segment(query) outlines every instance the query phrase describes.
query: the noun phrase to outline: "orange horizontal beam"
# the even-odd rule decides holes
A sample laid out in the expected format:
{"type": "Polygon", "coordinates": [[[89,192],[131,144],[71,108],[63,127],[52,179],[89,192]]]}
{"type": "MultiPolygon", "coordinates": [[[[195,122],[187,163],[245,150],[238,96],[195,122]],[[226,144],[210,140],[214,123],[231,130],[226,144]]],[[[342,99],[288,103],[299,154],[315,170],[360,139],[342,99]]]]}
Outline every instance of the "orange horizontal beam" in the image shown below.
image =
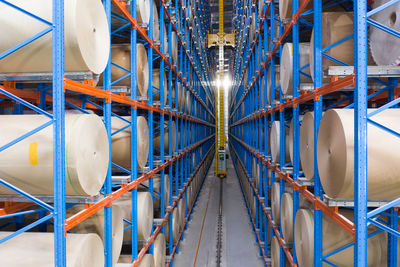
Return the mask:
{"type": "Polygon", "coordinates": [[[33,203],[23,202],[3,202],[1,206],[3,207],[1,208],[0,209],[0,216],[3,216],[13,214],[17,212],[30,207],[34,205],[33,203]]]}

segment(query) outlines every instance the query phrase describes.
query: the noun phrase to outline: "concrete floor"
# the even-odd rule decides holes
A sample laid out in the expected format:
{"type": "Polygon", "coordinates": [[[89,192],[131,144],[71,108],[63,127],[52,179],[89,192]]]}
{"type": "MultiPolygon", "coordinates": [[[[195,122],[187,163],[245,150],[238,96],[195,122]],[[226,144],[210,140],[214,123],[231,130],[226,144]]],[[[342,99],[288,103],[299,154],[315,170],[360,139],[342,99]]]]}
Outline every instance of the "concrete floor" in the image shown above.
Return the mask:
{"type": "MultiPolygon", "coordinates": [[[[251,226],[236,174],[231,159],[227,160],[227,178],[223,180],[223,229],[222,262],[221,266],[228,267],[235,267],[252,266],[250,267],[264,266],[262,258],[258,257],[258,247],[255,242],[255,236],[252,230],[251,226]]],[[[191,267],[216,266],[216,230],[218,209],[219,193],[219,179],[214,176],[215,165],[213,163],[200,193],[198,201],[194,210],[183,239],[180,244],[180,251],[174,258],[174,267],[191,267]],[[203,218],[208,203],[206,217],[198,251],[196,264],[194,266],[194,259],[199,238],[203,218]]]]}

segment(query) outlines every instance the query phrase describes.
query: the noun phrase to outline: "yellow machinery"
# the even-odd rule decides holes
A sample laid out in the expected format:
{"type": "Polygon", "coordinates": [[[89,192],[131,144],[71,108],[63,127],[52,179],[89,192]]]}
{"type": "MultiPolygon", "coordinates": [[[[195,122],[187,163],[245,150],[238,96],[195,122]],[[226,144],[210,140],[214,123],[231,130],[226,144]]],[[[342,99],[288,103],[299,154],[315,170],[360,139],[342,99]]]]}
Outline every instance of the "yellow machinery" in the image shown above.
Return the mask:
{"type": "Polygon", "coordinates": [[[234,46],[234,34],[224,34],[224,9],[223,0],[219,0],[219,30],[218,34],[208,34],[208,49],[214,46],[218,46],[219,50],[219,65],[218,70],[216,74],[217,81],[216,86],[215,96],[216,126],[215,124],[217,137],[216,140],[216,175],[221,178],[226,177],[226,157],[225,144],[226,140],[225,133],[224,110],[224,83],[223,85],[224,77],[224,46],[234,46]]]}

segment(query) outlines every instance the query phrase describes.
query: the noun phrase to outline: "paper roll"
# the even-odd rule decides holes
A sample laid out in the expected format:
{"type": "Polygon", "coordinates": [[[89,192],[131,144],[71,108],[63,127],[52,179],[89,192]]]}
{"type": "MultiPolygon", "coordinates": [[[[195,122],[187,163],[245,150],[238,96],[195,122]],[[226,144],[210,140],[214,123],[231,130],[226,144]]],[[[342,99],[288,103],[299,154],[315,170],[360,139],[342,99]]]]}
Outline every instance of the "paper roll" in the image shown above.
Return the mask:
{"type": "Polygon", "coordinates": [[[272,213],[273,219],[276,224],[279,224],[280,222],[280,186],[279,182],[275,182],[272,184],[271,191],[271,203],[272,213]]]}
{"type": "Polygon", "coordinates": [[[171,45],[172,49],[171,53],[172,61],[173,65],[176,65],[178,60],[178,57],[177,36],[175,31],[172,31],[171,36],[171,45]]]}
{"type": "MultiPolygon", "coordinates": [[[[292,19],[293,14],[292,13],[293,0],[279,0],[279,13],[281,20],[285,19],[287,20],[292,19]]],[[[304,11],[306,11],[312,8],[313,8],[313,1],[309,1],[304,11]]],[[[299,7],[301,5],[301,1],[299,1],[298,3],[299,7]]]]}
{"type": "MultiPolygon", "coordinates": [[[[288,192],[287,192],[282,195],[281,202],[280,212],[281,220],[280,218],[282,234],[287,245],[293,243],[293,220],[294,222],[293,213],[293,194],[288,192]]],[[[312,208],[312,203],[308,201],[304,197],[302,194],[299,194],[299,208],[307,209],[308,208],[312,208]]]]}
{"type": "MultiPolygon", "coordinates": [[[[166,208],[169,204],[170,186],[169,176],[168,174],[164,174],[164,203],[166,208]]],[[[157,194],[161,192],[161,185],[160,180],[161,175],[159,174],[155,174],[153,178],[153,186],[154,196],[158,196],[159,195],[157,194]]],[[[149,180],[147,180],[142,183],[141,183],[139,188],[138,189],[142,191],[148,191],[149,184],[149,180]]],[[[160,209],[160,197],[158,197],[158,198],[154,200],[154,208],[156,209],[160,209]]]]}
{"type": "MultiPolygon", "coordinates": [[[[354,109],[331,109],[325,113],[321,121],[318,137],[317,151],[318,153],[318,167],[321,183],[327,195],[333,198],[354,198],[354,109]]],[[[400,195],[398,188],[400,181],[400,167],[398,163],[400,158],[397,152],[400,151],[400,144],[398,138],[390,133],[368,123],[368,164],[367,168],[368,186],[368,199],[377,200],[392,200],[398,198],[400,195]]],[[[400,131],[400,109],[388,109],[370,118],[374,121],[394,131],[400,131]]]]}
{"type": "MultiPolygon", "coordinates": [[[[293,125],[293,118],[290,123],[289,135],[288,140],[288,146],[290,158],[290,162],[294,163],[293,148],[293,130],[294,132],[293,125]]],[[[299,167],[300,171],[302,169],[301,158],[299,158],[299,167]]],[[[299,116],[299,122],[303,120],[303,115],[299,116]]]]}
{"type": "MultiPolygon", "coordinates": [[[[270,139],[271,152],[272,158],[274,162],[280,162],[280,121],[274,121],[271,128],[270,139]]],[[[288,144],[289,142],[289,130],[286,126],[285,129],[285,162],[289,162],[290,160],[290,153],[288,144]]]]}
{"type": "Polygon", "coordinates": [[[172,213],[172,231],[173,241],[175,244],[178,240],[180,231],[180,218],[179,214],[178,207],[175,207],[175,208],[172,213]]]}
{"type": "MultiPolygon", "coordinates": [[[[284,95],[293,95],[293,43],[285,43],[282,50],[280,70],[280,83],[282,91],[284,95]]],[[[310,44],[308,43],[299,43],[299,48],[298,67],[300,68],[308,64],[309,64],[310,44]]],[[[299,83],[312,83],[312,79],[311,79],[304,75],[299,72],[299,83]]],[[[310,75],[310,68],[308,67],[300,71],[304,73],[310,75]]]]}
{"type": "MultiPolygon", "coordinates": [[[[153,36],[152,40],[156,41],[160,41],[160,28],[159,19],[158,10],[155,1],[152,1],[152,5],[153,5],[152,9],[153,15],[152,17],[153,21],[153,36]]],[[[164,33],[165,35],[165,30],[164,33]]]]}
{"type": "MultiPolygon", "coordinates": [[[[97,74],[101,73],[105,68],[109,58],[110,42],[110,37],[107,19],[103,5],[100,0],[91,0],[85,1],[71,0],[64,3],[65,39],[65,71],[91,71],[97,74]]],[[[0,61],[0,72],[52,72],[52,34],[51,32],[19,49],[0,61]]],[[[37,34],[45,30],[49,26],[34,18],[4,3],[0,3],[0,32],[1,36],[8,36],[0,41],[0,54],[10,49],[37,34]]],[[[47,21],[52,22],[52,0],[11,0],[9,2],[47,21]]]]}
{"type": "Polygon", "coordinates": [[[150,7],[151,1],[149,0],[136,0],[137,19],[138,22],[140,23],[149,24],[150,20],[150,7]]]}
{"type": "Polygon", "coordinates": [[[256,21],[256,16],[254,11],[251,16],[251,24],[249,30],[249,44],[250,48],[252,47],[254,39],[255,39],[255,35],[256,21]]]}
{"type": "Polygon", "coordinates": [[[308,180],[314,180],[314,112],[307,112],[304,116],[300,127],[299,150],[300,156],[300,160],[302,165],[302,169],[305,175],[308,180]]]}
{"type": "MultiPolygon", "coordinates": [[[[136,44],[137,54],[137,65],[136,69],[137,81],[137,96],[147,97],[148,95],[149,72],[148,63],[147,53],[146,49],[143,44],[136,44]]],[[[125,69],[130,70],[131,64],[131,45],[122,44],[124,45],[113,45],[111,49],[111,62],[125,69]]],[[[124,70],[116,66],[112,65],[111,68],[111,81],[116,81],[121,78],[127,75],[129,73],[124,70]]],[[[119,86],[131,86],[131,77],[129,76],[112,85],[119,86]]],[[[103,78],[104,77],[100,76],[99,84],[102,85],[103,78]]]]}
{"type": "MultiPolygon", "coordinates": [[[[111,136],[112,148],[112,161],[116,164],[122,166],[123,168],[130,169],[131,167],[131,131],[130,127],[129,127],[111,136]]],[[[148,123],[146,119],[142,116],[137,116],[137,162],[138,168],[145,168],[148,158],[149,144],[149,136],[148,123]]],[[[117,117],[111,116],[112,132],[115,132],[127,126],[129,124],[117,117]]],[[[129,116],[122,117],[130,122],[131,117],[129,116]]]]}
{"type": "MultiPolygon", "coordinates": [[[[295,224],[295,246],[299,267],[306,267],[313,266],[314,258],[314,218],[313,211],[304,209],[299,209],[296,215],[295,224]]],[[[326,255],[353,242],[353,237],[345,231],[342,227],[323,213],[322,230],[323,235],[322,242],[323,249],[322,254],[326,255]]],[[[382,266],[386,266],[387,246],[387,234],[383,232],[367,239],[368,253],[367,266],[371,267],[382,266]]],[[[354,259],[353,246],[351,246],[325,259],[337,266],[349,267],[353,266],[354,259]]],[[[352,220],[352,212],[347,210],[343,211],[340,212],[349,219],[352,220]]],[[[369,231],[370,233],[374,231],[369,231]]]]}
{"type": "Polygon", "coordinates": [[[191,114],[191,93],[188,89],[186,92],[186,103],[185,105],[186,109],[185,109],[187,114],[191,114]]]}
{"type": "Polygon", "coordinates": [[[164,234],[160,233],[159,233],[156,238],[154,242],[154,254],[153,252],[154,258],[154,266],[157,267],[165,267],[166,265],[166,243],[164,234]]]}
{"type": "MultiPolygon", "coordinates": [[[[376,27],[370,27],[370,43],[369,41],[372,56],[377,65],[394,65],[398,66],[400,63],[400,54],[397,48],[398,48],[400,44],[400,39],[376,27]]],[[[373,15],[371,19],[378,23],[387,27],[395,31],[400,31],[400,3],[395,3],[385,8],[373,15]]],[[[379,7],[390,1],[387,0],[375,0],[373,3],[373,8],[379,7]]]]}
{"type": "Polygon", "coordinates": [[[258,12],[259,10],[258,14],[260,14],[257,16],[262,17],[263,17],[264,13],[264,0],[259,0],[258,3],[258,12]]]}
{"type": "Polygon", "coordinates": [[[186,195],[185,193],[178,203],[179,219],[179,223],[180,231],[183,231],[185,226],[186,212],[186,195]]]}
{"type": "MultiPolygon", "coordinates": [[[[278,240],[276,236],[273,236],[271,242],[271,266],[274,267],[280,267],[280,245],[278,240]]],[[[287,261],[286,256],[284,256],[285,262],[284,266],[286,267],[290,266],[289,262],[287,261]]]]}
{"type": "MultiPolygon", "coordinates": [[[[113,261],[113,265],[114,267],[120,257],[122,247],[124,230],[123,215],[122,209],[118,206],[112,206],[112,239],[113,261]]],[[[104,245],[104,219],[105,221],[104,213],[104,209],[102,209],[85,220],[70,230],[71,233],[86,234],[90,233],[97,234],[102,240],[104,245]]],[[[85,205],[79,204],[68,209],[66,213],[66,217],[68,218],[78,213],[85,209],[85,205]]]]}
{"type": "MultiPolygon", "coordinates": [[[[137,220],[138,236],[138,240],[147,240],[150,235],[152,227],[153,217],[153,203],[151,195],[149,192],[137,192],[137,220]]],[[[126,194],[125,196],[121,197],[114,202],[113,206],[119,206],[123,213],[123,218],[131,223],[132,219],[132,215],[131,194],[126,194]]],[[[124,231],[124,241],[130,241],[132,234],[130,229],[124,231]]]]}
{"type": "MultiPolygon", "coordinates": [[[[109,154],[107,133],[101,118],[93,114],[65,114],[65,143],[66,171],[65,184],[66,195],[74,195],[93,196],[97,194],[103,185],[106,175],[109,162],[109,154]]],[[[0,177],[6,181],[30,194],[37,195],[53,195],[53,127],[49,126],[4,150],[0,154],[0,177]]],[[[0,115],[0,146],[4,146],[15,139],[40,126],[49,121],[49,118],[42,115],[0,115]]],[[[17,194],[3,187],[0,190],[0,194],[17,194]]]]}
{"type": "MultiPolygon", "coordinates": [[[[160,82],[161,78],[160,77],[160,69],[153,69],[153,75],[152,73],[153,78],[152,82],[153,90],[153,101],[160,101],[161,97],[160,92],[161,94],[160,82]]],[[[163,90],[164,98],[163,102],[165,106],[167,104],[168,96],[168,86],[167,79],[168,77],[166,71],[164,74],[163,90]]]]}
{"type": "MultiPolygon", "coordinates": [[[[279,100],[279,91],[275,90],[271,90],[274,88],[271,88],[272,83],[271,78],[271,68],[272,67],[268,68],[267,77],[267,88],[268,104],[271,105],[272,103],[272,91],[275,91],[274,100],[280,101],[279,100]]],[[[279,83],[279,65],[275,65],[275,87],[277,87],[279,83]]]]}
{"type": "MultiPolygon", "coordinates": [[[[353,34],[353,12],[322,12],[322,48],[325,48],[353,34]]],[[[349,65],[354,65],[354,55],[353,38],[349,38],[349,39],[339,44],[324,52],[326,54],[349,65]]],[[[311,35],[310,46],[310,73],[314,81],[314,30],[311,35]]],[[[329,66],[338,66],[340,64],[325,57],[323,57],[322,64],[323,69],[319,71],[327,70],[329,66]]],[[[327,82],[330,80],[326,78],[323,80],[327,82]]]]}
{"type": "MultiPolygon", "coordinates": [[[[169,153],[169,134],[170,132],[168,126],[168,121],[165,121],[164,126],[164,153],[169,153]]],[[[172,152],[174,152],[176,147],[176,128],[175,121],[172,121],[172,128],[171,132],[172,136],[172,144],[171,142],[172,148],[172,152]]],[[[156,133],[153,138],[153,142],[154,148],[160,151],[161,148],[160,132],[156,133]]]]}
{"type": "MultiPolygon", "coordinates": [[[[1,266],[16,267],[23,266],[30,267],[55,266],[54,257],[54,233],[42,233],[24,232],[0,244],[0,248],[1,266]]],[[[102,242],[99,236],[95,234],[77,234],[69,233],[66,237],[66,259],[68,267],[104,267],[104,250],[102,242]]],[[[0,239],[1,239],[13,233],[11,232],[0,232],[0,239]]]]}
{"type": "Polygon", "coordinates": [[[142,259],[139,263],[138,267],[155,267],[155,265],[154,256],[151,254],[145,254],[142,259]]]}

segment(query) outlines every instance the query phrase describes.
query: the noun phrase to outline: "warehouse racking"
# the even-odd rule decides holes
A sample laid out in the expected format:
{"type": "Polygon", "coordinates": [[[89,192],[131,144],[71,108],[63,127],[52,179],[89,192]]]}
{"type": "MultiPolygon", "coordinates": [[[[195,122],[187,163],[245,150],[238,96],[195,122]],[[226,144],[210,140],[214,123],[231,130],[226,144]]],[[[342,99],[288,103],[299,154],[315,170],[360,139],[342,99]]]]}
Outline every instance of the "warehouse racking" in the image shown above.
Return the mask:
{"type": "MultiPolygon", "coordinates": [[[[93,75],[89,73],[64,73],[64,2],[53,0],[53,22],[46,21],[7,1],[1,0],[0,4],[10,6],[48,25],[46,30],[11,49],[0,54],[0,60],[52,31],[53,73],[14,75],[2,75],[3,84],[0,88],[3,103],[9,107],[11,102],[15,114],[23,114],[24,109],[30,109],[49,118],[49,122],[1,147],[0,152],[48,126],[53,125],[54,196],[33,196],[13,186],[0,178],[0,184],[12,190],[25,198],[2,199],[3,203],[0,212],[0,219],[15,217],[19,223],[22,216],[33,212],[27,207],[38,206],[36,210],[40,215],[40,219],[28,225],[23,225],[13,234],[0,240],[0,244],[17,235],[38,225],[42,226],[54,219],[54,254],[55,266],[66,266],[66,235],[68,231],[97,212],[104,209],[105,226],[104,233],[105,266],[112,266],[112,203],[126,193],[132,192],[132,218],[125,230],[132,229],[131,249],[133,266],[137,266],[146,252],[152,253],[152,245],[158,233],[165,231],[164,226],[167,221],[172,222],[172,212],[194,179],[203,180],[212,161],[214,145],[214,135],[213,94],[208,73],[210,63],[204,43],[206,31],[210,26],[209,2],[205,0],[199,2],[174,0],[168,3],[160,1],[159,5],[160,43],[153,41],[153,5],[150,4],[150,25],[139,25],[136,19],[136,1],[131,1],[130,8],[124,1],[114,0],[103,1],[110,28],[111,41],[121,37],[131,48],[131,70],[136,70],[136,43],[144,43],[148,54],[149,70],[149,84],[148,97],[139,98],[134,90],[122,90],[113,84],[124,78],[130,78],[131,88],[136,88],[137,79],[136,72],[125,69],[109,60],[103,75],[103,89],[93,86],[93,75]],[[101,197],[95,198],[68,197],[65,193],[65,155],[64,116],[66,107],[86,113],[91,109],[102,115],[110,142],[113,135],[126,129],[131,130],[131,169],[126,169],[112,162],[109,166],[101,197]],[[137,235],[137,185],[149,179],[149,191],[154,199],[160,198],[160,218],[154,220],[151,237],[141,247],[137,235]],[[147,118],[149,130],[149,154],[147,166],[140,171],[137,167],[137,117],[140,113],[147,118]],[[162,149],[157,152],[153,145],[153,135],[159,134],[163,137],[166,129],[170,129],[168,154],[162,149]],[[190,95],[191,109],[186,112],[182,111],[178,103],[178,82],[190,95]],[[164,43],[164,34],[170,41],[172,32],[176,32],[179,58],[176,64],[172,64],[172,42],[164,43]],[[76,203],[86,203],[85,210],[66,219],[66,207],[76,203]],[[161,70],[166,70],[168,77],[164,76],[164,71],[160,71],[160,88],[153,88],[153,64],[159,65],[161,70]],[[116,81],[111,81],[111,66],[125,70],[127,75],[116,81]],[[169,174],[171,192],[168,205],[164,201],[165,188],[163,176],[169,174]],[[127,125],[112,133],[111,124],[113,116],[123,120],[127,125]],[[34,81],[38,84],[36,90],[25,90],[18,84],[22,81],[34,81]],[[161,191],[156,193],[153,189],[153,175],[160,173],[161,191]],[[177,148],[172,147],[172,133],[173,121],[177,132],[176,138],[177,148]],[[112,20],[116,20],[124,24],[117,28],[113,27],[112,20]],[[164,79],[168,80],[167,96],[164,93],[164,79]],[[193,12],[194,22],[190,25],[189,12],[193,12]],[[153,101],[153,97],[159,93],[160,103],[153,101]],[[119,12],[111,12],[112,6],[119,12]],[[177,89],[173,100],[173,88],[177,89]],[[130,120],[121,117],[130,115],[130,120]],[[119,174],[114,174],[115,169],[119,170],[119,174]],[[168,29],[164,32],[164,22],[168,29]],[[167,104],[163,100],[168,97],[167,104]]],[[[173,256],[179,249],[179,242],[174,244],[172,240],[172,227],[169,227],[170,238],[167,242],[168,266],[173,264],[173,256]]],[[[190,218],[191,208],[185,204],[186,208],[185,224],[190,218]]],[[[164,138],[160,138],[160,147],[164,148],[164,138]]]]}
{"type": "Polygon", "coordinates": [[[381,6],[372,8],[373,1],[362,0],[346,1],[292,0],[293,15],[288,19],[280,19],[278,12],[278,3],[274,1],[237,0],[234,5],[237,6],[234,22],[239,32],[236,36],[237,49],[234,59],[234,88],[231,93],[230,120],[230,149],[239,175],[243,171],[257,201],[255,214],[249,212],[261,253],[265,260],[266,264],[270,263],[270,245],[268,241],[271,235],[278,237],[280,248],[280,266],[285,266],[285,259],[293,266],[298,266],[295,247],[285,242],[279,225],[275,223],[271,211],[270,192],[272,183],[277,178],[280,184],[280,197],[285,191],[285,183],[293,187],[293,219],[299,207],[299,194],[303,195],[314,207],[314,266],[330,265],[336,266],[326,258],[354,245],[354,266],[367,266],[367,239],[371,236],[367,232],[367,225],[373,225],[388,233],[388,266],[397,266],[397,239],[400,235],[397,230],[398,214],[396,207],[399,203],[398,199],[377,204],[367,201],[367,123],[398,136],[397,132],[373,121],[372,116],[388,108],[395,107],[400,101],[394,97],[397,91],[397,75],[393,73],[389,75],[391,67],[384,66],[368,67],[367,58],[368,42],[367,27],[376,27],[396,37],[400,37],[398,32],[374,20],[372,16],[392,5],[398,4],[398,0],[388,1],[381,6]],[[319,126],[323,111],[334,107],[339,108],[354,108],[355,133],[354,138],[354,200],[330,200],[325,197],[318,174],[317,157],[317,139],[319,126]],[[353,11],[355,33],[327,47],[322,46],[322,11],[334,6],[347,4],[347,11],[353,11]],[[299,136],[300,114],[314,110],[314,182],[306,182],[299,168],[299,136]],[[323,256],[322,214],[327,215],[354,237],[354,242],[323,256]],[[351,38],[354,40],[354,67],[338,67],[336,72],[330,69],[331,79],[327,83],[323,81],[323,58],[330,58],[340,65],[346,65],[326,54],[328,50],[351,38]],[[273,163],[269,149],[269,131],[275,118],[280,122],[280,140],[285,140],[285,127],[289,127],[290,119],[293,119],[293,164],[285,163],[285,142],[280,142],[280,159],[273,163]],[[274,69],[279,60],[285,42],[293,42],[293,93],[290,97],[284,96],[274,69]],[[305,66],[299,66],[299,44],[309,33],[314,26],[314,81],[312,85],[300,84],[300,77],[305,66]],[[354,224],[337,211],[340,206],[354,206],[354,224]],[[384,86],[378,90],[369,90],[372,78],[393,77],[380,82],[384,86]],[[349,87],[354,89],[354,93],[345,94],[345,97],[324,97],[349,87]],[[253,157],[259,164],[259,188],[255,182],[255,174],[252,165],[253,157]],[[253,21],[256,34],[254,40],[250,34],[253,13],[256,17],[253,21]],[[380,107],[375,111],[367,115],[367,107],[380,107]],[[390,218],[388,222],[380,220],[385,215],[390,218]],[[310,2],[314,5],[309,11],[306,7],[310,2]],[[268,70],[271,74],[269,86],[267,80],[268,70]],[[313,17],[313,23],[303,19],[313,17]],[[385,75],[376,75],[381,70],[385,75]]]}

